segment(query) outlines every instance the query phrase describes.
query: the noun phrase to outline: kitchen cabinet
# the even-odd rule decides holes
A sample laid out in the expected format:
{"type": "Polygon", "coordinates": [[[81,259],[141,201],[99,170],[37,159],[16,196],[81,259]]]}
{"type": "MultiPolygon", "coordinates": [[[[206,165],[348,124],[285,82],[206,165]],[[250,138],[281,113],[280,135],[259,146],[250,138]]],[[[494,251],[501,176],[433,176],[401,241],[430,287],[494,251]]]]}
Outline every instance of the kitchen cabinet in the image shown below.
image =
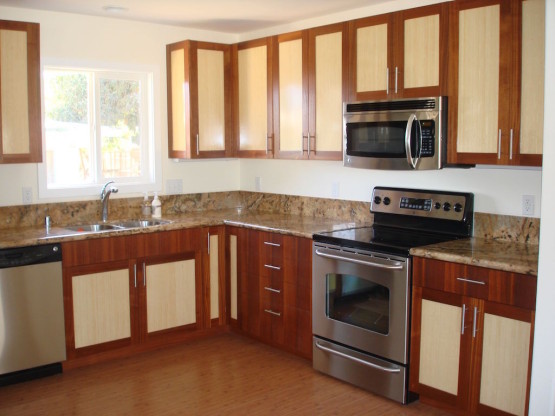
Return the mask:
{"type": "Polygon", "coordinates": [[[69,360],[109,353],[116,356],[124,351],[142,350],[150,345],[156,346],[185,339],[187,335],[204,328],[203,319],[206,307],[203,296],[203,257],[206,252],[206,233],[201,228],[67,242],[62,245],[63,261],[64,301],[67,355],[69,360]]]}
{"type": "Polygon", "coordinates": [[[342,160],[342,104],[347,99],[348,77],[348,30],[346,24],[341,23],[298,32],[279,35],[275,38],[275,54],[277,63],[274,90],[274,124],[275,146],[274,157],[294,159],[317,159],[342,160]]]}
{"type": "Polygon", "coordinates": [[[231,47],[227,45],[187,40],[166,46],[166,50],[168,91],[167,89],[168,112],[169,157],[182,159],[197,158],[218,158],[232,155],[231,142],[231,47]]]}
{"type": "Polygon", "coordinates": [[[472,1],[460,0],[452,4],[450,23],[450,48],[451,100],[449,104],[449,150],[448,159],[449,163],[516,165],[540,166],[543,137],[544,46],[545,30],[544,24],[545,4],[544,0],[472,1]]]}
{"type": "Polygon", "coordinates": [[[233,45],[232,54],[232,63],[234,86],[234,108],[238,109],[234,114],[234,133],[237,155],[241,157],[272,158],[274,149],[273,120],[273,47],[272,38],[262,38],[233,45]]]}
{"type": "Polygon", "coordinates": [[[31,23],[0,20],[0,163],[38,163],[42,161],[41,93],[40,88],[40,28],[38,23],[31,23]]]}
{"type": "Polygon", "coordinates": [[[293,236],[234,227],[229,227],[228,234],[230,249],[230,260],[229,264],[231,293],[231,326],[262,341],[311,359],[312,349],[311,308],[311,240],[293,236]]]}
{"type": "Polygon", "coordinates": [[[523,415],[527,414],[529,396],[536,284],[536,277],[420,258],[413,258],[413,292],[410,373],[409,390],[420,394],[421,401],[427,401],[471,414],[502,414],[523,415]]]}
{"type": "Polygon", "coordinates": [[[350,88],[350,101],[356,101],[445,95],[447,86],[448,14],[447,4],[440,4],[359,19],[350,22],[350,69],[351,73],[350,88]]]}
{"type": "Polygon", "coordinates": [[[209,271],[204,274],[206,279],[204,285],[205,290],[204,297],[204,304],[206,308],[204,328],[207,328],[223,326],[227,324],[227,300],[229,291],[227,286],[225,270],[226,248],[225,227],[221,226],[215,226],[205,229],[207,236],[207,256],[205,256],[204,268],[209,271]]]}

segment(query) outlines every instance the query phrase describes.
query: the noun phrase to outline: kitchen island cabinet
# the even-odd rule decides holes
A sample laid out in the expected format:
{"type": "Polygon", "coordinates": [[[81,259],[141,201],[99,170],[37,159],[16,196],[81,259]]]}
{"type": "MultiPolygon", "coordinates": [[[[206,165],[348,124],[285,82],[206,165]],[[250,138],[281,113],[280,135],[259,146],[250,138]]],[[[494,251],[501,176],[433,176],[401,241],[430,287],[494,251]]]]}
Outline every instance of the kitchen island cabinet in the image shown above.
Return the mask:
{"type": "Polygon", "coordinates": [[[40,84],[40,26],[36,23],[31,23],[0,20],[0,163],[37,163],[42,161],[41,93],[40,84]]]}
{"type": "Polygon", "coordinates": [[[69,366],[72,360],[93,361],[103,356],[118,356],[183,340],[205,327],[203,317],[210,314],[210,305],[204,302],[203,262],[209,263],[206,240],[208,232],[201,228],[67,242],[62,244],[63,262],[64,302],[67,353],[69,366]]]}
{"type": "Polygon", "coordinates": [[[310,239],[276,233],[236,227],[228,227],[228,235],[230,258],[229,264],[231,293],[231,326],[241,332],[265,342],[311,359],[312,348],[311,311],[311,274],[312,268],[310,239]]]}
{"type": "Polygon", "coordinates": [[[411,339],[410,390],[420,394],[421,400],[455,409],[470,414],[492,414],[523,415],[527,414],[529,396],[536,285],[536,278],[532,276],[415,257],[413,264],[413,294],[411,339]]]}

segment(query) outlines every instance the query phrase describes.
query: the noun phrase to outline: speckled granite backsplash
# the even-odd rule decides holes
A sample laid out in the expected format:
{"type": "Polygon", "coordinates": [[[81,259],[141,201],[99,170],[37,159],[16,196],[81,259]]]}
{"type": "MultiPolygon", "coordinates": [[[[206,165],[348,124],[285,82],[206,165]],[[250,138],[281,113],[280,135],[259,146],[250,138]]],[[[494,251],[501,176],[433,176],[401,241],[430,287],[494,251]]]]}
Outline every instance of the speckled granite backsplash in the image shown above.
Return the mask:
{"type": "MultiPolygon", "coordinates": [[[[192,211],[230,209],[238,209],[306,216],[318,218],[330,218],[348,222],[372,222],[373,217],[369,210],[369,202],[336,200],[332,199],[239,191],[226,192],[161,196],[163,215],[182,214],[192,211]]],[[[0,230],[18,227],[42,226],[46,215],[50,215],[53,225],[65,225],[99,221],[101,208],[100,201],[90,201],[68,202],[0,207],[0,230]]],[[[539,232],[539,219],[533,218],[476,213],[474,235],[475,237],[533,244],[538,244],[539,232]]],[[[122,219],[139,218],[142,198],[112,198],[109,203],[109,219],[122,219]]]]}

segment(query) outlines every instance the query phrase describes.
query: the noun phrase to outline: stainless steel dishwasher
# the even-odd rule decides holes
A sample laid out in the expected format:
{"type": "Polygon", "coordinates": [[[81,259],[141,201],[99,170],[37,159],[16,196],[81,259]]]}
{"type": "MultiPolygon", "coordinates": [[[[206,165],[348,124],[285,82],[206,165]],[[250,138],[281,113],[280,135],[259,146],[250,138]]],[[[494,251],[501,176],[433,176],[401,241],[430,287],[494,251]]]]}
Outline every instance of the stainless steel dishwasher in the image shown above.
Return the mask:
{"type": "Polygon", "coordinates": [[[61,257],[61,246],[56,244],[29,247],[0,249],[0,385],[10,384],[16,382],[61,372],[61,362],[66,359],[61,257]]]}

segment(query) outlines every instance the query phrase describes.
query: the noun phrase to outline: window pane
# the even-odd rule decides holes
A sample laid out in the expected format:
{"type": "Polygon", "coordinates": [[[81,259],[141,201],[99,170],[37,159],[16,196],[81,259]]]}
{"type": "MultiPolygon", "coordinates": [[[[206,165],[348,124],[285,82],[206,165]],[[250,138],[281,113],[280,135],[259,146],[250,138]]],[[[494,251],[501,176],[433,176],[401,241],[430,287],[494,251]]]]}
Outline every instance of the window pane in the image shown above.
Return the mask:
{"type": "Polygon", "coordinates": [[[105,178],[137,177],[141,175],[141,154],[140,115],[140,83],[135,80],[100,79],[100,111],[101,133],[102,175],[105,178]]]}
{"type": "Polygon", "coordinates": [[[92,183],[95,173],[92,171],[91,130],[89,112],[89,88],[90,78],[87,73],[81,72],[57,70],[45,70],[44,75],[45,131],[47,178],[48,185],[59,187],[92,183]]]}

